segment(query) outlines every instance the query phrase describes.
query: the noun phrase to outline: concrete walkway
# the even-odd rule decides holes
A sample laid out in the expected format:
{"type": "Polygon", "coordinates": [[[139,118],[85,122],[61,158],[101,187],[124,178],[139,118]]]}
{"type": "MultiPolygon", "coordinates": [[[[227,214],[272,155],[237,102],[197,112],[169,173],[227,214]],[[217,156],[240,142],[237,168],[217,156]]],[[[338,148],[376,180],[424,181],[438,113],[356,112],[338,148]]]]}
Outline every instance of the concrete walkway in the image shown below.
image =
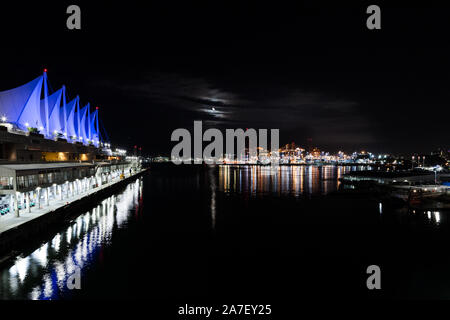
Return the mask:
{"type": "MultiPolygon", "coordinates": [[[[37,206],[31,208],[31,213],[27,209],[23,209],[19,211],[20,217],[16,217],[14,212],[10,212],[4,216],[0,216],[0,234],[6,231],[14,228],[48,213],[56,210],[82,198],[88,195],[95,193],[112,185],[122,180],[118,177],[117,177],[111,181],[100,186],[81,193],[71,197],[62,200],[56,199],[58,200],[53,199],[49,205],[47,206],[41,202],[41,208],[37,208],[37,206]]],[[[139,174],[141,172],[138,172],[131,175],[125,175],[125,179],[126,178],[139,174]]]]}

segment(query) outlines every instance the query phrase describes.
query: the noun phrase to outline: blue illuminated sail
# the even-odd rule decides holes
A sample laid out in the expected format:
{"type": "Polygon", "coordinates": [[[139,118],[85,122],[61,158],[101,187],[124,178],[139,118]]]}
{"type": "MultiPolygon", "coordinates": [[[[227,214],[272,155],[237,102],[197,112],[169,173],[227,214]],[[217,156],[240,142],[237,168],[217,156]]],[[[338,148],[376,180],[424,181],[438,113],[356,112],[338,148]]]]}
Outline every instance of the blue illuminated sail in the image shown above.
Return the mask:
{"type": "Polygon", "coordinates": [[[70,102],[66,104],[66,94],[64,86],[49,96],[48,92],[47,75],[45,71],[43,75],[36,78],[28,83],[11,90],[0,92],[0,118],[4,122],[12,123],[16,129],[26,130],[31,127],[36,128],[48,139],[57,134],[63,133],[68,139],[85,143],[91,140],[96,146],[102,140],[99,128],[99,120],[98,107],[91,115],[89,102],[84,108],[80,109],[79,100],[78,96],[70,102]]]}
{"type": "Polygon", "coordinates": [[[87,124],[87,111],[89,104],[88,104],[80,110],[80,129],[79,131],[84,141],[87,141],[89,138],[86,128],[87,124]]]}
{"type": "Polygon", "coordinates": [[[40,100],[43,81],[43,76],[40,76],[30,82],[14,89],[0,92],[0,116],[6,118],[6,121],[14,124],[20,128],[26,130],[27,125],[29,126],[38,128],[43,127],[43,123],[40,111],[40,100]]]}
{"type": "MultiPolygon", "coordinates": [[[[49,115],[49,133],[54,134],[55,132],[60,133],[62,132],[64,125],[61,120],[62,109],[61,107],[63,88],[62,88],[57,91],[48,97],[49,115]]],[[[43,105],[44,100],[42,100],[40,105],[43,105]]]]}
{"type": "Polygon", "coordinates": [[[77,98],[76,98],[66,104],[66,108],[67,122],[67,126],[68,127],[63,130],[68,133],[67,134],[68,138],[72,139],[72,137],[77,137],[77,132],[75,126],[75,110],[77,102],[77,98]]]}
{"type": "Polygon", "coordinates": [[[98,123],[98,118],[97,120],[98,114],[98,110],[95,110],[91,115],[91,119],[90,124],[92,140],[94,141],[96,145],[100,140],[97,128],[96,127],[96,123],[98,123]]]}

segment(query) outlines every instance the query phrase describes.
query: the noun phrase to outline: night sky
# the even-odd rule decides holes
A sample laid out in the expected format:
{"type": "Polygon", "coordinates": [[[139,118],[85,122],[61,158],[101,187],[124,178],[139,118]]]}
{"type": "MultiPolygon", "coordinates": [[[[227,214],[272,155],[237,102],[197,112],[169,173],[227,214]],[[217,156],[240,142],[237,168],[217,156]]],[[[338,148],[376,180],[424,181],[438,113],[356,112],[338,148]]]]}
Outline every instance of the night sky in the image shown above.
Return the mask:
{"type": "Polygon", "coordinates": [[[395,5],[360,1],[353,6],[317,1],[297,1],[293,4],[229,1],[162,2],[144,4],[130,1],[94,6],[87,1],[52,4],[16,5],[0,10],[2,70],[0,90],[9,89],[36,78],[46,67],[51,87],[55,90],[65,83],[70,98],[79,93],[82,102],[100,107],[100,115],[113,143],[125,147],[140,145],[148,155],[169,154],[173,145],[170,141],[171,132],[177,128],[192,128],[194,120],[203,120],[204,127],[231,128],[280,128],[281,144],[293,142],[305,147],[309,137],[319,149],[334,152],[340,150],[350,152],[361,149],[391,153],[429,152],[439,147],[449,148],[450,58],[450,11],[437,2],[427,2],[426,7],[414,7],[409,1],[395,5]],[[77,3],[82,9],[82,31],[66,30],[66,6],[77,3]],[[373,31],[366,29],[366,9],[369,4],[379,4],[382,14],[382,29],[373,31]]]}

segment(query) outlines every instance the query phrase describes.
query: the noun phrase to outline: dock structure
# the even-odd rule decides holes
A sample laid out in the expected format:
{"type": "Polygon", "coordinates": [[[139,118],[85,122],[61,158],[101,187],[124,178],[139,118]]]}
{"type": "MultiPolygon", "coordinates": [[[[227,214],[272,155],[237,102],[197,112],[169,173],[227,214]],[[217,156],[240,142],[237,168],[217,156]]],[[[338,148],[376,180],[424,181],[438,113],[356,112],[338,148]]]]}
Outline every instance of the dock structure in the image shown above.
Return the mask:
{"type": "Polygon", "coordinates": [[[436,180],[446,179],[450,178],[450,173],[436,173],[438,174],[427,172],[388,172],[366,171],[361,172],[353,172],[345,175],[340,179],[343,181],[371,181],[380,184],[395,184],[416,185],[432,183],[434,184],[436,180]]]}
{"type": "Polygon", "coordinates": [[[421,201],[427,199],[433,199],[441,197],[450,195],[450,187],[441,185],[416,185],[412,186],[402,185],[392,185],[390,194],[392,197],[400,199],[406,202],[414,202],[421,201]]]}
{"type": "Polygon", "coordinates": [[[68,204],[85,196],[133,174],[139,171],[138,163],[130,161],[120,162],[74,163],[40,163],[14,164],[0,165],[0,213],[0,233],[10,229],[26,221],[68,204]]]}

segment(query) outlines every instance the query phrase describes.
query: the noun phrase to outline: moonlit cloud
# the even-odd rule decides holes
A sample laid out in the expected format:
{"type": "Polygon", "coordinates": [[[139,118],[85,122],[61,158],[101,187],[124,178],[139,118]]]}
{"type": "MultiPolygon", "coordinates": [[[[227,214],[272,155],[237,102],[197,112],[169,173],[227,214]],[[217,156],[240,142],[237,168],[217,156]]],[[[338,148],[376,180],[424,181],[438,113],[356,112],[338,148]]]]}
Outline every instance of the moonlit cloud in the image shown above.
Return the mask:
{"type": "Polygon", "coordinates": [[[244,85],[236,89],[231,78],[229,82],[221,80],[220,83],[207,77],[193,77],[182,74],[157,72],[147,74],[142,82],[118,85],[113,83],[104,83],[105,86],[114,88],[143,101],[162,112],[172,113],[183,112],[188,115],[184,120],[184,127],[191,128],[193,120],[202,120],[205,127],[232,128],[280,128],[282,137],[289,141],[296,141],[300,144],[304,143],[306,139],[312,137],[315,142],[328,145],[337,144],[360,145],[374,142],[373,136],[366,130],[370,125],[370,121],[357,110],[360,106],[357,101],[340,99],[327,96],[326,92],[318,92],[304,91],[295,87],[287,87],[276,84],[264,84],[271,90],[265,94],[258,94],[254,92],[254,88],[248,88],[244,85]]]}

